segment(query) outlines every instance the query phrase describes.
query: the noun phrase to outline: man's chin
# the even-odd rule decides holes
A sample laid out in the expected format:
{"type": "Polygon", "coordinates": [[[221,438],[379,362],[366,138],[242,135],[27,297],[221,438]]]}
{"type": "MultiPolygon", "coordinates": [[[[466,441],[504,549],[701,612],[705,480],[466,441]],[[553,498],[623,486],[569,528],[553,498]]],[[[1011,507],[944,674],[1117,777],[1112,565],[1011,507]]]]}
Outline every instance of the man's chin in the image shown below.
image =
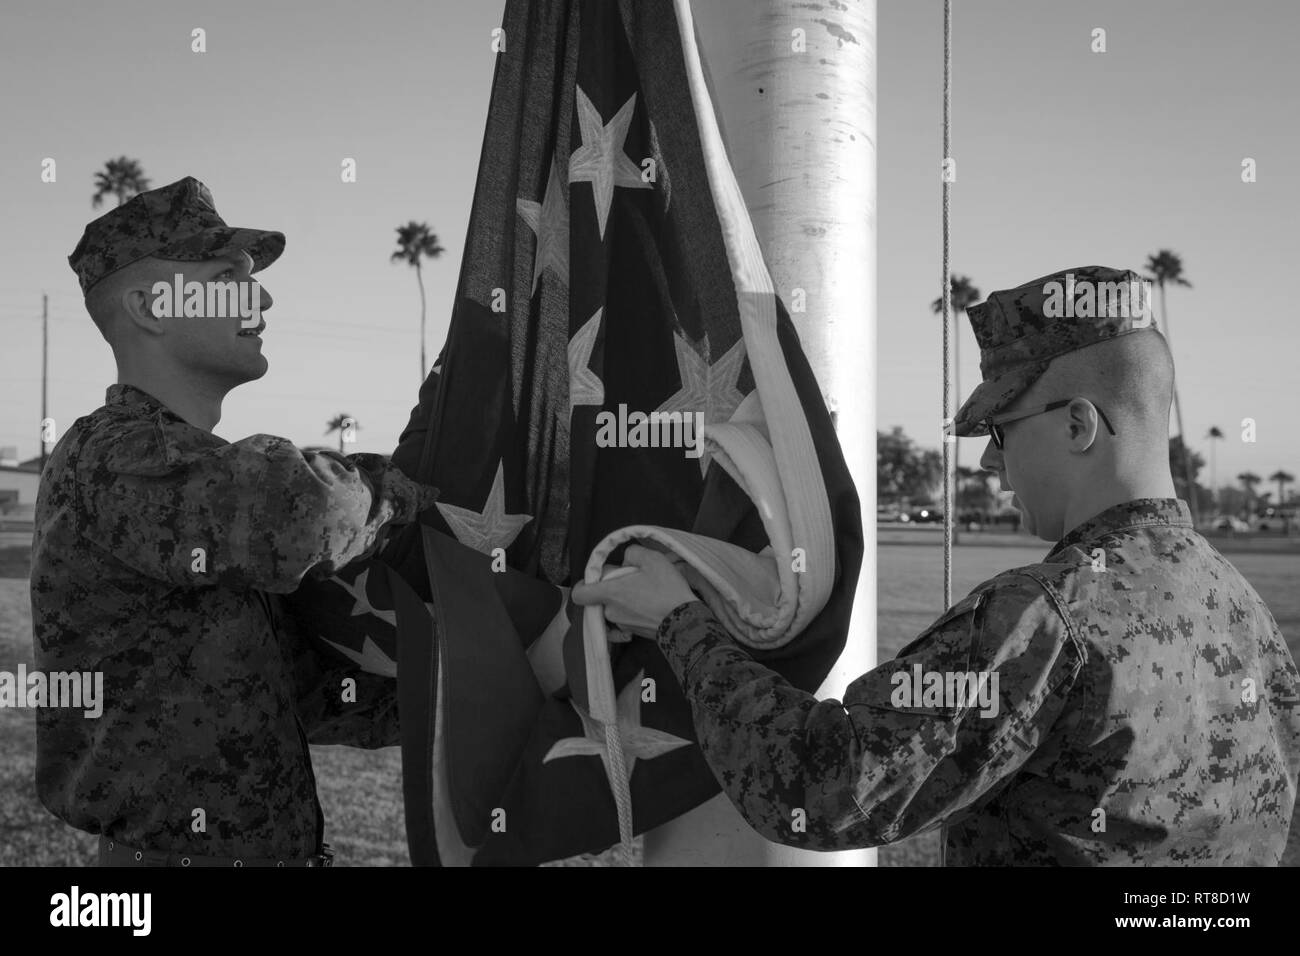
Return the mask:
{"type": "Polygon", "coordinates": [[[1038,537],[1037,528],[1037,523],[1032,515],[1025,505],[1018,497],[1013,495],[1012,504],[1020,512],[1020,523],[1022,528],[1029,533],[1038,537]]]}
{"type": "Polygon", "coordinates": [[[1025,531],[1026,531],[1040,540],[1047,542],[1054,543],[1059,539],[1059,535],[1055,535],[1048,533],[1043,533],[1037,520],[1021,505],[1019,507],[1021,514],[1021,524],[1025,531]]]}
{"type": "Polygon", "coordinates": [[[267,359],[259,354],[256,359],[242,362],[235,366],[226,370],[226,377],[232,389],[240,385],[260,379],[265,376],[269,368],[269,363],[267,359]]]}
{"type": "Polygon", "coordinates": [[[247,363],[247,367],[250,374],[247,380],[251,381],[259,379],[265,375],[269,368],[269,361],[259,348],[255,357],[247,363]]]}

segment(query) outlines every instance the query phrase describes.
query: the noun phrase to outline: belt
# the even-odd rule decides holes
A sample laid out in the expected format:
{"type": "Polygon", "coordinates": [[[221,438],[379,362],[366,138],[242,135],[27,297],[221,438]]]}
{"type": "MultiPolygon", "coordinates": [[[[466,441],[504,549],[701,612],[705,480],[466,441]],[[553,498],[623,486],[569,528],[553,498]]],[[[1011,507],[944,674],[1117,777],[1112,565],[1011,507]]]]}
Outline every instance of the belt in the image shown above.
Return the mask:
{"type": "Polygon", "coordinates": [[[199,867],[333,867],[333,853],[328,844],[322,843],[317,854],[306,857],[262,858],[245,858],[202,856],[180,851],[164,851],[144,850],[128,846],[107,837],[100,836],[98,865],[102,867],[166,866],[199,867]]]}

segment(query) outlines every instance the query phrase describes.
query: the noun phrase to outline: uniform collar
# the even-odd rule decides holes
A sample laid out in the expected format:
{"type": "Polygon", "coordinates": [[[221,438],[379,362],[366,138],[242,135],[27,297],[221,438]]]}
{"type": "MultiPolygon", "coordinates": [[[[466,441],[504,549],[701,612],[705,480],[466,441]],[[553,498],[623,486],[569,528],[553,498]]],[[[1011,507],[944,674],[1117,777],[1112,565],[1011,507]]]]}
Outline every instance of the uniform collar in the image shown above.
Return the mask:
{"type": "Polygon", "coordinates": [[[1185,501],[1175,498],[1141,498],[1115,505],[1090,518],[1070,531],[1049,553],[1048,559],[1066,549],[1117,531],[1141,527],[1163,526],[1193,528],[1189,507],[1185,501]]]}
{"type": "Polygon", "coordinates": [[[182,419],[160,401],[148,393],[132,385],[118,383],[107,387],[105,402],[106,406],[119,408],[141,415],[163,413],[178,420],[182,419]]]}

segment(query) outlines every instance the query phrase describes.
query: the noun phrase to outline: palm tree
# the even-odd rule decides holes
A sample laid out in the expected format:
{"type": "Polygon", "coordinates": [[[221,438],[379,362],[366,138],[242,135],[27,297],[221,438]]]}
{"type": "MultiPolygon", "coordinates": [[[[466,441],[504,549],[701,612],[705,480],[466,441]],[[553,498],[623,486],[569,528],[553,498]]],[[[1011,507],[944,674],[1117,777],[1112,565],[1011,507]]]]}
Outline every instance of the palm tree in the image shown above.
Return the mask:
{"type": "MultiPolygon", "coordinates": [[[[981,291],[972,285],[971,277],[953,274],[950,277],[949,301],[955,328],[952,340],[953,348],[953,390],[956,396],[956,407],[960,407],[962,396],[960,385],[960,352],[959,348],[961,320],[969,307],[982,299],[981,291]]],[[[954,442],[952,450],[952,463],[955,472],[961,476],[962,469],[959,463],[960,442],[954,442]]],[[[943,298],[936,298],[931,305],[932,312],[941,315],[943,311],[943,298]]],[[[954,490],[954,507],[956,504],[957,494],[954,490]]],[[[957,542],[955,529],[953,543],[957,542]]]]}
{"type": "MultiPolygon", "coordinates": [[[[973,285],[969,276],[951,275],[950,296],[951,308],[957,333],[953,338],[954,358],[954,389],[959,404],[962,396],[959,380],[960,368],[959,352],[960,328],[960,320],[970,306],[978,302],[982,297],[980,290],[973,285]]],[[[932,313],[942,314],[943,306],[941,298],[936,298],[931,305],[932,313]]]]}
{"type": "MultiPolygon", "coordinates": [[[[1278,490],[1277,501],[1280,510],[1285,502],[1284,485],[1295,481],[1295,477],[1280,469],[1268,477],[1269,481],[1276,482],[1278,490]]],[[[1283,513],[1284,531],[1289,533],[1289,529],[1290,517],[1289,513],[1283,513]]]]}
{"type": "Polygon", "coordinates": [[[404,261],[416,268],[421,300],[420,351],[421,384],[427,375],[425,344],[426,303],[421,270],[421,260],[425,257],[432,259],[437,257],[445,250],[439,245],[437,236],[432,233],[428,224],[411,221],[406,225],[397,227],[398,239],[398,248],[390,257],[391,262],[404,261]]]}
{"type": "Polygon", "coordinates": [[[1253,516],[1255,512],[1255,507],[1254,503],[1256,495],[1255,487],[1262,479],[1257,475],[1248,471],[1235,476],[1242,485],[1247,497],[1247,506],[1249,510],[1248,516],[1253,516]]]}
{"type": "Polygon", "coordinates": [[[1216,515],[1218,512],[1217,460],[1216,452],[1217,448],[1216,443],[1224,438],[1223,432],[1216,426],[1212,426],[1206,434],[1211,443],[1211,491],[1212,499],[1216,515]]]}
{"type": "MultiPolygon", "coordinates": [[[[1149,274],[1148,278],[1156,282],[1160,295],[1160,308],[1163,333],[1172,353],[1172,341],[1170,335],[1170,326],[1166,302],[1166,284],[1191,288],[1191,283],[1182,277],[1183,266],[1180,257],[1169,250],[1161,249],[1154,255],[1149,256],[1145,267],[1149,274]]],[[[1194,523],[1198,522],[1198,510],[1190,463],[1185,451],[1184,458],[1184,470],[1194,523]]],[[[1177,427],[1180,436],[1184,435],[1180,401],[1177,386],[1176,374],[1173,394],[1177,427]]]]}
{"type": "Polygon", "coordinates": [[[339,435],[339,451],[341,455],[344,451],[344,442],[353,440],[351,431],[359,428],[356,420],[346,413],[340,413],[326,423],[328,427],[325,435],[327,436],[337,431],[339,435]]]}
{"type": "Polygon", "coordinates": [[[110,159],[105,164],[105,169],[95,173],[95,182],[96,190],[92,197],[92,206],[98,209],[102,204],[105,196],[111,194],[117,197],[117,205],[121,206],[127,199],[150,188],[150,180],[145,176],[139,161],[122,156],[117,159],[110,159]]]}

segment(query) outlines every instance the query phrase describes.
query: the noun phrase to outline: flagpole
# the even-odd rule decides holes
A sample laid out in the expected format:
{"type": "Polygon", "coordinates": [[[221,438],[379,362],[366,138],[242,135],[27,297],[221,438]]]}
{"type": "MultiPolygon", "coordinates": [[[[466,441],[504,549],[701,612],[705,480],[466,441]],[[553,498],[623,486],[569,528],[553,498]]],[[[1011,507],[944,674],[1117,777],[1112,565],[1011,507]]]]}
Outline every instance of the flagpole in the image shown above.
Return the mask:
{"type": "MultiPolygon", "coordinates": [[[[876,665],[875,391],[876,373],[876,0],[812,11],[778,0],[712,0],[692,3],[700,49],[724,140],[777,292],[787,306],[831,412],[863,512],[864,554],[846,648],[818,695],[841,698],[849,682],[876,665]]],[[[645,865],[875,866],[875,850],[820,853],[781,847],[756,835],[723,794],[691,812],[645,835],[645,865]]]]}

